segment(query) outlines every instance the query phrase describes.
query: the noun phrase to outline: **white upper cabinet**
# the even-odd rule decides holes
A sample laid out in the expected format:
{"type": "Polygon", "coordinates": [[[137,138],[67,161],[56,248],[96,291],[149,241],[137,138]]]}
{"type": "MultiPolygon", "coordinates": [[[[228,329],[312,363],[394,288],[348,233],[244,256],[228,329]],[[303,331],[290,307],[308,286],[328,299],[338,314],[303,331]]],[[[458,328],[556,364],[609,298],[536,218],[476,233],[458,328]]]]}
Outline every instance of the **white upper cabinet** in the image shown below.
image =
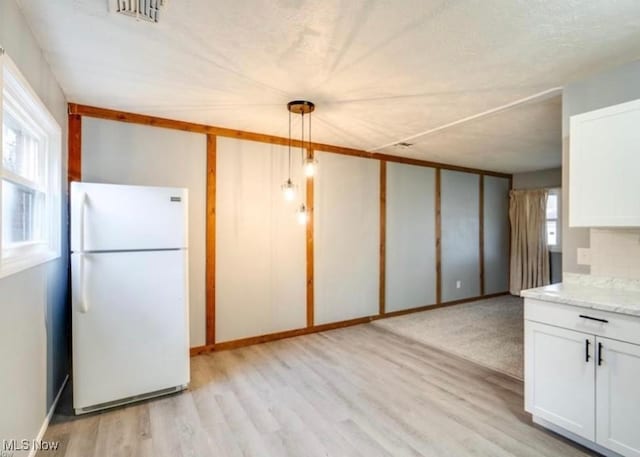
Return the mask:
{"type": "Polygon", "coordinates": [[[640,227],[640,99],[621,104],[573,116],[570,119],[570,156],[569,160],[570,174],[570,213],[569,225],[573,227],[640,227]]]}

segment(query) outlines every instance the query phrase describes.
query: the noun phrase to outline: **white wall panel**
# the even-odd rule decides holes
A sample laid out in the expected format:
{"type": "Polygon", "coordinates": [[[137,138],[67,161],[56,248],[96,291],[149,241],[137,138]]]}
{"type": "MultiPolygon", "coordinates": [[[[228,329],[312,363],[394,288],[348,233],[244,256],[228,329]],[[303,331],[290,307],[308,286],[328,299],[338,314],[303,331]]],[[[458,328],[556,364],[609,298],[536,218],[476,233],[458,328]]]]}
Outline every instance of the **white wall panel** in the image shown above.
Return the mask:
{"type": "Polygon", "coordinates": [[[82,127],[82,181],[93,182],[140,185],[185,187],[189,189],[189,246],[190,342],[191,346],[205,345],[205,236],[206,214],[206,135],[161,128],[88,118],[83,118],[82,127]]]}
{"type": "MultiPolygon", "coordinates": [[[[216,223],[216,341],[221,342],[303,327],[306,325],[306,274],[305,227],[297,223],[294,210],[299,202],[285,202],[279,187],[286,178],[287,148],[261,143],[223,138],[218,138],[217,155],[216,223]]],[[[293,179],[300,184],[299,175],[293,179]]],[[[293,167],[297,174],[300,167],[293,167]]]]}
{"type": "Polygon", "coordinates": [[[377,314],[379,303],[379,161],[326,153],[318,153],[319,170],[314,189],[315,242],[315,324],[323,324],[377,314]]]}
{"type": "Polygon", "coordinates": [[[442,290],[442,301],[449,301],[473,297],[480,295],[479,234],[479,175],[454,171],[441,170],[441,196],[442,290]]]}
{"type": "Polygon", "coordinates": [[[386,311],[398,311],[436,303],[435,222],[435,169],[395,163],[387,163],[386,215],[386,311]]]}
{"type": "Polygon", "coordinates": [[[484,178],[483,204],[484,216],[484,294],[490,294],[508,291],[509,251],[509,225],[508,216],[509,194],[509,180],[505,178],[486,176],[484,178]]]}
{"type": "MultiPolygon", "coordinates": [[[[61,257],[46,263],[0,279],[0,320],[2,327],[0,334],[0,363],[2,367],[0,378],[0,439],[35,439],[69,369],[68,344],[68,322],[70,318],[67,303],[67,246],[65,232],[66,206],[63,202],[60,206],[62,226],[61,257]]],[[[66,194],[67,184],[67,105],[66,100],[22,11],[22,3],[15,0],[0,0],[0,44],[59,124],[62,132],[61,151],[62,168],[60,178],[62,202],[66,194]]],[[[27,451],[5,452],[0,454],[20,456],[27,455],[27,451]]]]}

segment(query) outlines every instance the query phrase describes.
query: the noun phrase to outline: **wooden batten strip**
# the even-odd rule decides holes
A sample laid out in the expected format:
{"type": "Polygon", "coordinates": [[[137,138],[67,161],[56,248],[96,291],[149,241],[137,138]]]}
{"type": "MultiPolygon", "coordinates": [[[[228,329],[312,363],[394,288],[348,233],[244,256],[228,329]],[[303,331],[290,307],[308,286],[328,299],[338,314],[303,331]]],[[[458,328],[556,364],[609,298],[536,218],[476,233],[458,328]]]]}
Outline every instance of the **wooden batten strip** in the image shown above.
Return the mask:
{"type": "Polygon", "coordinates": [[[442,303],[423,306],[399,311],[389,312],[384,315],[376,315],[319,325],[269,334],[235,340],[203,346],[193,347],[189,350],[192,357],[201,354],[216,351],[229,350],[252,345],[265,343],[282,339],[337,329],[357,325],[368,323],[375,320],[381,319],[451,306],[470,302],[482,299],[494,298],[500,296],[508,295],[508,292],[503,292],[482,296],[473,297],[442,303]]]}
{"type": "Polygon", "coordinates": [[[68,181],[81,181],[82,171],[82,155],[81,151],[82,143],[82,117],[77,114],[68,114],[68,181]]]}
{"type": "Polygon", "coordinates": [[[191,355],[195,355],[207,352],[233,349],[246,346],[274,341],[282,339],[314,333],[336,329],[360,324],[367,323],[373,320],[374,316],[367,316],[367,317],[352,319],[350,320],[302,328],[269,334],[229,341],[214,344],[205,346],[191,348],[191,355]]]}
{"type": "Polygon", "coordinates": [[[507,276],[507,283],[510,290],[511,274],[511,266],[512,244],[511,245],[512,236],[511,238],[512,227],[509,208],[510,208],[510,193],[513,188],[513,174],[509,178],[509,192],[507,198],[508,199],[507,204],[507,214],[506,214],[508,226],[508,235],[509,239],[508,250],[507,276]]]}
{"type": "Polygon", "coordinates": [[[436,303],[439,304],[442,302],[442,264],[441,260],[442,256],[441,247],[441,240],[442,236],[441,227],[441,170],[436,168],[435,175],[435,226],[436,248],[436,303]]]}
{"type": "Polygon", "coordinates": [[[480,283],[480,294],[483,295],[485,294],[485,282],[484,259],[484,175],[481,174],[479,178],[479,261],[480,283]]]}
{"type": "Polygon", "coordinates": [[[307,328],[314,328],[314,318],[315,314],[314,307],[315,300],[314,293],[314,220],[314,180],[310,178],[306,180],[306,206],[308,214],[308,219],[306,229],[306,316],[307,328]]]}
{"type": "Polygon", "coordinates": [[[215,300],[216,274],[216,174],[217,150],[217,136],[208,133],[207,138],[207,158],[206,165],[207,169],[206,180],[207,193],[206,194],[206,254],[205,265],[206,289],[205,294],[206,318],[206,344],[215,344],[216,312],[215,300]]]}
{"type": "Polygon", "coordinates": [[[379,314],[383,316],[386,312],[386,209],[387,187],[387,162],[383,160],[380,163],[380,220],[379,228],[380,232],[379,261],[379,314]]]}
{"type": "Polygon", "coordinates": [[[483,295],[461,299],[445,302],[417,307],[403,310],[388,312],[383,316],[374,317],[374,320],[386,318],[419,312],[437,309],[457,305],[475,301],[484,299],[488,299],[506,295],[510,292],[501,292],[487,295],[483,295]]]}
{"type": "Polygon", "coordinates": [[[217,136],[288,146],[288,138],[186,122],[71,103],[69,109],[68,136],[69,140],[68,177],[69,181],[81,179],[82,160],[81,147],[81,132],[82,116],[193,132],[207,135],[207,154],[206,277],[206,346],[191,348],[192,355],[210,351],[228,349],[363,323],[376,319],[463,303],[475,300],[503,295],[507,293],[484,295],[484,246],[483,205],[484,175],[508,178],[512,189],[513,177],[509,174],[407,158],[318,143],[303,144],[298,140],[292,140],[291,145],[295,147],[307,147],[312,150],[380,160],[380,264],[379,315],[371,316],[318,326],[314,324],[314,184],[312,179],[307,180],[306,206],[309,212],[309,219],[306,231],[307,276],[307,324],[305,328],[220,343],[215,343],[215,234],[216,152],[217,136]],[[400,311],[387,313],[385,300],[386,278],[386,162],[392,162],[434,168],[436,175],[435,183],[436,275],[436,304],[400,311]],[[442,302],[441,199],[441,169],[480,174],[480,252],[481,296],[450,302],[442,302]]]}
{"type": "MultiPolygon", "coordinates": [[[[290,142],[289,138],[259,133],[219,127],[158,117],[71,103],[69,103],[69,113],[77,115],[131,123],[188,131],[192,132],[266,143],[287,146],[290,142]]],[[[319,143],[303,143],[299,140],[293,139],[290,144],[294,147],[309,147],[316,151],[320,151],[339,154],[414,165],[474,173],[481,173],[499,177],[510,178],[510,174],[458,166],[441,163],[401,157],[380,153],[374,153],[357,149],[319,143]]]]}

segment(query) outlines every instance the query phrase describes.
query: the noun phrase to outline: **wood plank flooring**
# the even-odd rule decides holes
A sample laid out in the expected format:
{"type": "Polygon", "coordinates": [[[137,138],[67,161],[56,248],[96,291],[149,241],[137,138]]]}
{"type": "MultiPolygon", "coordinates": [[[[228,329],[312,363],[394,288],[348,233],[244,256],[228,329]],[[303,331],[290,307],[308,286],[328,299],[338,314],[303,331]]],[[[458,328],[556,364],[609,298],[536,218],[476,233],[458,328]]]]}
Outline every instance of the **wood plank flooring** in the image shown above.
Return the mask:
{"type": "Polygon", "coordinates": [[[88,416],[72,417],[69,392],[45,435],[45,440],[59,440],[61,445],[57,452],[39,452],[39,456],[92,457],[128,456],[305,457],[335,456],[339,457],[492,456],[556,457],[596,455],[532,424],[523,407],[522,382],[441,351],[393,334],[370,324],[356,326],[192,358],[192,384],[187,392],[88,416]]]}

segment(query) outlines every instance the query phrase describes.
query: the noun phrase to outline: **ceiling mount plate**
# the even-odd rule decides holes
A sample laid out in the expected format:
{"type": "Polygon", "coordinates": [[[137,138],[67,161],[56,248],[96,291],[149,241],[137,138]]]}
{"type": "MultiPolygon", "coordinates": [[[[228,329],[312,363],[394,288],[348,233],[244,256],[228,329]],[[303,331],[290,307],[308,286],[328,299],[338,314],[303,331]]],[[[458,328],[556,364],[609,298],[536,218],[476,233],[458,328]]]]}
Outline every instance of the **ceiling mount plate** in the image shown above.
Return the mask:
{"type": "Polygon", "coordinates": [[[290,101],[287,105],[288,110],[293,113],[300,114],[308,114],[314,111],[316,105],[312,102],[304,100],[293,100],[295,101],[290,101]]]}

